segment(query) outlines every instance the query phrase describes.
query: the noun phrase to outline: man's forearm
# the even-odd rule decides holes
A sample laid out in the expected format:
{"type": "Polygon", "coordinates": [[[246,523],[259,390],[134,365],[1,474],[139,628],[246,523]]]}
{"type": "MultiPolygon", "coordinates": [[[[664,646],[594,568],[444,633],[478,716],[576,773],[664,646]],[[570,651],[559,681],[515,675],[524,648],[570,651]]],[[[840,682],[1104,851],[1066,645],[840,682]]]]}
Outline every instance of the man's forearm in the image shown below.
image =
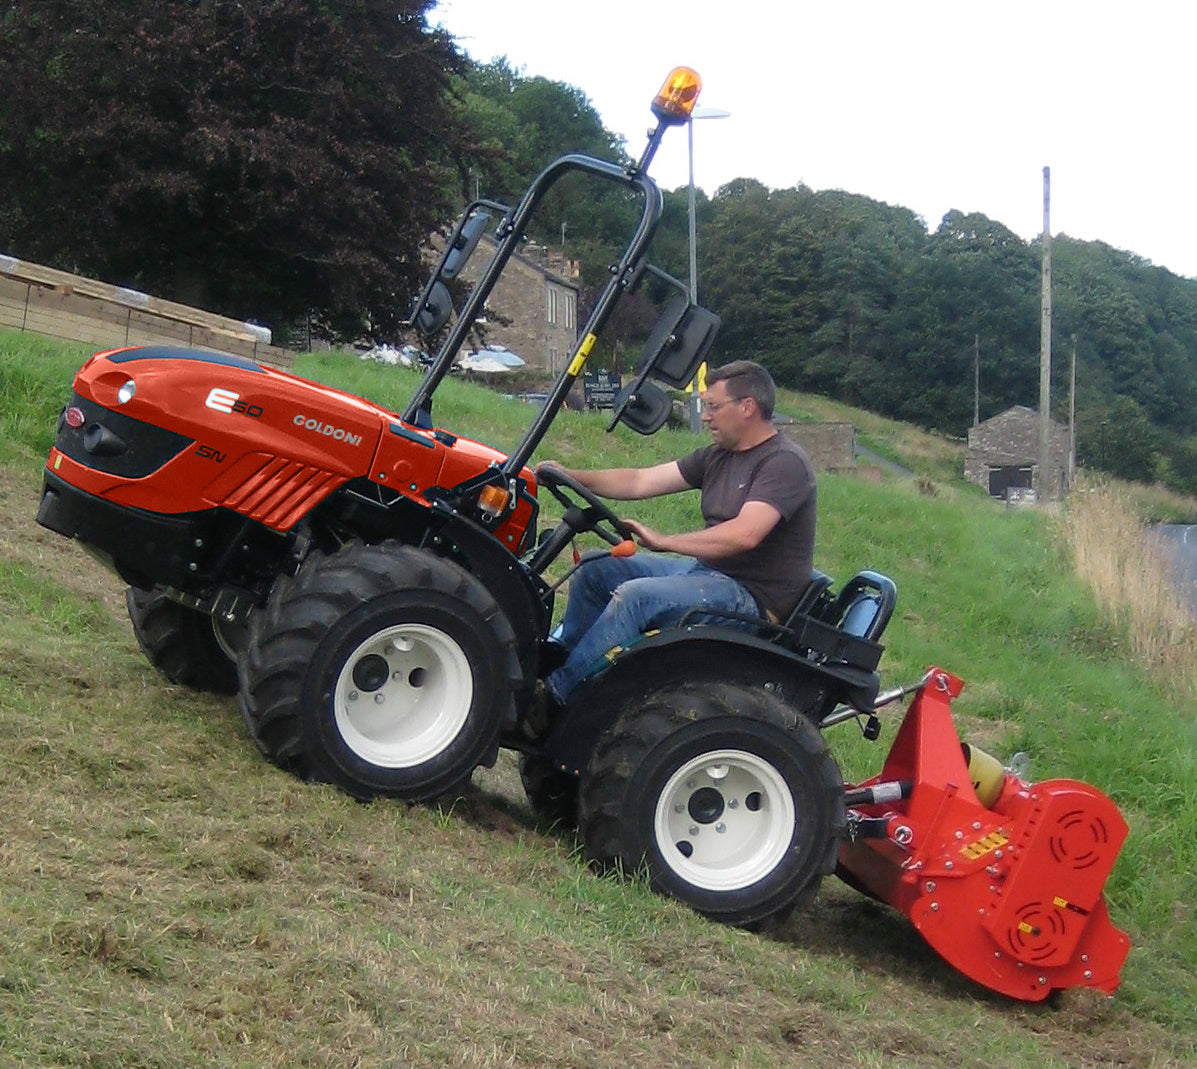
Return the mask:
{"type": "Polygon", "coordinates": [[[638,500],[688,489],[676,463],[670,462],[645,468],[630,468],[583,470],[567,469],[553,461],[545,461],[549,466],[558,468],[571,478],[599,496],[617,500],[638,500]]]}
{"type": "Polygon", "coordinates": [[[756,541],[733,520],[700,530],[671,534],[667,534],[646,528],[642,529],[649,534],[648,540],[641,539],[646,548],[690,556],[703,560],[717,560],[745,552],[755,547],[756,541]]]}
{"type": "Polygon", "coordinates": [[[634,500],[641,496],[637,491],[638,469],[621,468],[617,469],[582,470],[564,469],[569,476],[599,496],[617,500],[634,500]]]}
{"type": "Polygon", "coordinates": [[[692,556],[698,559],[715,561],[749,551],[757,547],[781,519],[776,509],[764,502],[747,502],[737,516],[703,529],[675,534],[665,534],[634,521],[625,521],[646,548],[692,556]]]}

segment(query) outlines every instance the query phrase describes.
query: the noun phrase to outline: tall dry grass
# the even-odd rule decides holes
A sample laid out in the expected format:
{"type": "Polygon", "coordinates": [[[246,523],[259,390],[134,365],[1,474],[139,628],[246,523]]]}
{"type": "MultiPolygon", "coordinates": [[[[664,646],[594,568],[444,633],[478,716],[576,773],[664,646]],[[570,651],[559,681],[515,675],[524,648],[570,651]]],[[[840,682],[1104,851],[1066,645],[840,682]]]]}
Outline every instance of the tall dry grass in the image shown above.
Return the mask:
{"type": "Polygon", "coordinates": [[[1102,612],[1125,637],[1134,658],[1169,687],[1186,696],[1197,696],[1197,626],[1178,589],[1172,556],[1151,534],[1131,494],[1116,484],[1091,478],[1081,478],[1058,517],[1060,534],[1073,556],[1078,574],[1092,589],[1102,612]]]}

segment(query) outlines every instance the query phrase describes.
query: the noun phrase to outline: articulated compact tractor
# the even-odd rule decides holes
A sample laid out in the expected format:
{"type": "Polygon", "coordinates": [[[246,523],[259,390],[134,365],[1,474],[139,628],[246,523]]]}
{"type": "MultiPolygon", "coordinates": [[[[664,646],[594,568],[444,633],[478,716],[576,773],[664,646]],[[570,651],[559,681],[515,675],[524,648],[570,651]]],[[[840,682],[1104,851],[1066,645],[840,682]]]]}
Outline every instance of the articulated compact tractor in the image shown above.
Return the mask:
{"type": "Polygon", "coordinates": [[[546,166],[515,207],[480,198],[467,206],[413,308],[413,327],[443,341],[402,413],[243,358],[183,348],[127,348],[94,354],[77,373],[47,462],[38,521],[100,557],[124,581],[134,634],[150,662],[172,682],[236,696],[253,742],[277,766],[360,797],[430,801],[456,789],[503,747],[516,750],[530,803],[541,816],[574,825],[595,865],[648,873],[654,887],[720,922],[760,928],[810,900],[829,872],[903,912],[941,956],[977,983],[1024,1001],[1077,985],[1113,992],[1130,943],[1107,916],[1102,891],[1128,828],[1113,803],[1097,789],[1068,780],[1031,784],[958,738],[949,707],[962,682],[935,667],[915,686],[882,692],[876,670],[897,591],[889,577],[863,570],[836,592],[819,576],[787,620],[688,618],[609,653],[547,725],[533,722],[535,685],[565,657],[551,633],[556,590],[597,551],[567,556],[579,535],[593,531],[619,554],[634,550],[626,527],[604,502],[560,471],[528,467],[620,300],[647,279],[668,296],[631,377],[615,399],[609,424],[652,435],[669,420],[673,391],[692,381],[718,330],[718,317],[693,303],[687,286],[646,262],[664,200],[647,170],[667,130],[688,121],[701,84],[692,70],[677,68],[651,104],[656,121],[639,161],[618,163],[569,154],[546,166]],[[610,184],[639,205],[638,218],[570,357],[521,440],[506,453],[434,424],[433,399],[546,193],[567,175],[610,184]],[[914,695],[879,776],[846,786],[824,736],[833,725],[855,720],[875,739],[881,708],[914,695]],[[491,231],[493,251],[467,287],[461,269],[491,231]],[[560,519],[537,532],[546,493],[560,519]]]}

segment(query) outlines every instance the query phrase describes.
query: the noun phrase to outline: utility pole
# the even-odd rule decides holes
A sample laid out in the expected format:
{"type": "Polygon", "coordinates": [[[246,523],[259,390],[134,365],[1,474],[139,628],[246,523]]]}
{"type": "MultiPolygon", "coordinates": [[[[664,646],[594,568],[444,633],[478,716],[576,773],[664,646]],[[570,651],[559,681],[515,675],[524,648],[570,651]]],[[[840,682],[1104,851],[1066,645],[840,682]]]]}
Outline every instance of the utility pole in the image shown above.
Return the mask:
{"type": "Polygon", "coordinates": [[[979,334],[975,334],[974,345],[974,417],[973,426],[978,427],[980,422],[979,417],[979,334]]]}
{"type": "Polygon", "coordinates": [[[1076,463],[1075,395],[1076,387],[1077,344],[1076,335],[1072,334],[1072,343],[1069,412],[1069,449],[1068,472],[1068,486],[1071,491],[1075,479],[1076,463]]]}
{"type": "Polygon", "coordinates": [[[1048,494],[1055,497],[1054,476],[1051,454],[1050,417],[1051,344],[1052,311],[1051,298],[1050,174],[1050,167],[1044,166],[1043,171],[1043,221],[1042,244],[1041,325],[1039,440],[1039,493],[1041,501],[1047,499],[1048,494]]]}

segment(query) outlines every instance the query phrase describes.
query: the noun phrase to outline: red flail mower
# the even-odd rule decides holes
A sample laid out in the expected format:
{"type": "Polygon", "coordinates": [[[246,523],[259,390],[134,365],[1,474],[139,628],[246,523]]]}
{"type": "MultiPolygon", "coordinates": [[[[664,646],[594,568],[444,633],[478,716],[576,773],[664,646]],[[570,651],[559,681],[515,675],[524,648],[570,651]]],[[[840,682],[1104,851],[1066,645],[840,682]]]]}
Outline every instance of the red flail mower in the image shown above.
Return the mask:
{"type": "MultiPolygon", "coordinates": [[[[880,774],[846,792],[850,833],[840,850],[838,872],[849,884],[905,913],[923,937],[953,967],[985,987],[1017,999],[1039,1002],[1057,988],[1091,987],[1111,995],[1130,946],[1129,937],[1110,922],[1102,891],[1127,833],[1127,824],[1110,798],[1092,786],[1065,778],[1030,784],[986,754],[959,741],[949,703],[962,691],[962,681],[944,670],[932,667],[921,681],[880,774]]],[[[902,690],[878,697],[898,700],[902,690]]]]}

